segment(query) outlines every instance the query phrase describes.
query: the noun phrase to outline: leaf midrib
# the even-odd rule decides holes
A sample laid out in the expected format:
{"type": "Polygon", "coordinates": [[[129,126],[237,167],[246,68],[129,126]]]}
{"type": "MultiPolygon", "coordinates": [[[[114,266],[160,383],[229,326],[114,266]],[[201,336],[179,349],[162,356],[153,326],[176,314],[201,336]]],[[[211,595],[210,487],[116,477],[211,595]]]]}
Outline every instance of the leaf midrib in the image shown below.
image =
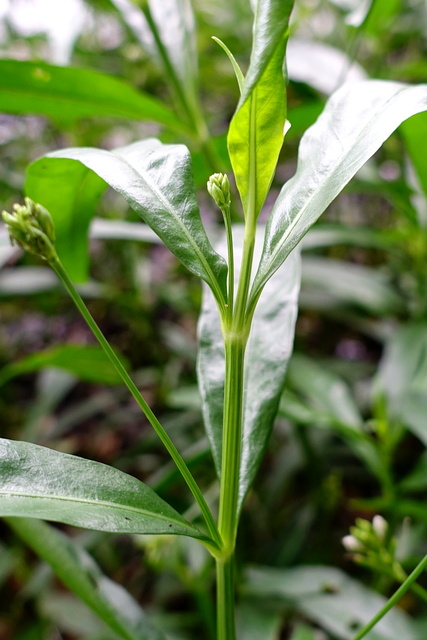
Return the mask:
{"type": "Polygon", "coordinates": [[[5,491],[0,489],[0,495],[13,498],[26,498],[44,500],[55,500],[67,502],[73,502],[90,505],[102,508],[110,508],[137,513],[140,515],[157,519],[170,523],[174,523],[178,526],[185,527],[196,534],[199,532],[188,523],[178,521],[174,518],[169,518],[161,514],[158,514],[135,507],[120,504],[103,500],[94,500],[82,498],[77,498],[70,496],[62,496],[47,494],[40,495],[19,491],[5,491]]]}
{"type": "Polygon", "coordinates": [[[259,284],[255,287],[251,293],[251,299],[255,298],[268,279],[268,272],[272,267],[276,259],[277,255],[281,250],[293,229],[301,219],[312,202],[320,191],[324,189],[334,175],[343,158],[349,155],[352,150],[356,145],[361,135],[371,126],[372,122],[397,96],[406,91],[408,87],[404,86],[385,102],[383,106],[374,114],[366,125],[364,125],[357,135],[356,139],[352,145],[343,153],[339,156],[339,160],[334,164],[323,184],[321,188],[314,191],[286,230],[282,237],[276,245],[264,267],[259,277],[257,276],[256,280],[259,280],[259,284]]]}
{"type": "MultiPolygon", "coordinates": [[[[224,302],[224,298],[219,286],[217,279],[203,253],[196,241],[195,241],[185,225],[176,212],[174,206],[162,194],[148,176],[146,171],[138,171],[123,155],[114,154],[122,160],[136,175],[140,176],[154,196],[157,197],[164,206],[169,212],[180,227],[200,261],[209,279],[209,283],[216,291],[216,298],[222,302],[224,302]]],[[[153,151],[151,151],[149,155],[152,155],[153,151]]]]}

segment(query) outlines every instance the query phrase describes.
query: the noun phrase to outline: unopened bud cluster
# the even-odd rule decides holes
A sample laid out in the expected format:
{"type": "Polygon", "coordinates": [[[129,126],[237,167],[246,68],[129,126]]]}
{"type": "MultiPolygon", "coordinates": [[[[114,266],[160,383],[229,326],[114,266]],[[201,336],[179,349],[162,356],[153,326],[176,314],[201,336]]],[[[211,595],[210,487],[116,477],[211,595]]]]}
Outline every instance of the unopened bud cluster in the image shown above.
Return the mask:
{"type": "Polygon", "coordinates": [[[24,205],[14,204],[12,213],[2,211],[2,217],[7,227],[12,245],[16,244],[20,246],[25,250],[30,252],[48,261],[50,261],[56,257],[56,252],[54,247],[55,239],[55,234],[53,222],[51,215],[42,205],[34,203],[31,199],[27,197],[24,205]]]}
{"type": "Polygon", "coordinates": [[[356,519],[355,526],[350,528],[350,535],[345,536],[342,540],[343,545],[352,555],[352,559],[359,564],[369,567],[377,571],[391,575],[401,581],[403,569],[400,564],[395,558],[396,540],[388,538],[388,523],[382,516],[376,515],[371,522],[361,518],[356,519]]]}
{"type": "Polygon", "coordinates": [[[226,174],[216,173],[209,177],[207,184],[207,190],[215,202],[221,210],[228,209],[231,203],[230,186],[229,180],[226,174]]]}

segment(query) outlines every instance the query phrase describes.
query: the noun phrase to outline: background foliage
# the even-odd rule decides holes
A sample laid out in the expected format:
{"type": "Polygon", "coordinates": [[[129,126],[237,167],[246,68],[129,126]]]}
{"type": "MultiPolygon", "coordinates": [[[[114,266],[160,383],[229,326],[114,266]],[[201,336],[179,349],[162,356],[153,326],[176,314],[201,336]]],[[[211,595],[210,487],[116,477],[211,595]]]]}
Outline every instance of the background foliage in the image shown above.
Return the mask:
{"type": "MultiPolygon", "coordinates": [[[[398,540],[398,557],[408,571],[426,551],[427,431],[427,295],[427,176],[424,137],[427,119],[423,114],[407,121],[355,178],[303,242],[303,278],[295,349],[269,451],[244,507],[239,543],[241,634],[246,639],[347,639],[367,612],[379,609],[380,596],[393,591],[393,579],[353,565],[340,542],[356,518],[384,514],[398,540]]],[[[70,174],[56,176],[54,185],[39,182],[40,161],[26,166],[57,147],[96,146],[111,149],[154,134],[166,142],[184,142],[190,146],[202,215],[214,236],[217,220],[203,187],[211,172],[228,169],[224,135],[239,96],[232,67],[210,35],[220,36],[246,69],[250,48],[252,14],[248,0],[192,1],[197,29],[188,21],[165,22],[164,38],[183,77],[199,55],[199,88],[162,70],[145,30],[123,0],[96,0],[80,4],[86,13],[66,38],[43,22],[33,31],[19,21],[20,0],[4,13],[1,31],[0,98],[0,193],[5,210],[26,191],[55,209],[55,201],[66,199],[73,240],[80,248],[79,259],[70,265],[91,310],[113,344],[123,352],[145,396],[215,502],[217,489],[213,461],[203,427],[195,376],[196,326],[202,298],[197,280],[183,269],[120,198],[98,181],[88,184],[77,170],[72,184],[84,184],[77,202],[69,198],[70,174]],[[196,98],[199,93],[211,136],[207,135],[196,98]],[[90,223],[90,262],[86,256],[84,237],[90,223]],[[95,221],[88,213],[93,202],[98,202],[95,221]],[[38,91],[43,82],[54,90],[38,91]],[[103,74],[114,74],[116,85],[103,74]],[[58,70],[52,64],[70,65],[58,70]]],[[[121,387],[52,274],[35,260],[11,247],[0,229],[0,411],[3,437],[29,441],[112,465],[145,481],[183,513],[192,502],[153,433],[121,387]]],[[[195,542],[182,539],[118,536],[40,524],[39,541],[58,546],[58,557],[90,567],[84,587],[91,610],[79,602],[36,556],[18,523],[1,524],[0,587],[0,638],[57,640],[138,638],[138,623],[107,629],[91,611],[105,612],[120,592],[128,621],[138,602],[171,640],[207,637],[211,624],[211,565],[195,542]],[[94,583],[103,585],[101,602],[90,591],[94,583]],[[124,585],[132,595],[125,598],[117,585],[124,585]]],[[[427,12],[423,0],[359,2],[339,0],[298,0],[288,52],[290,129],[273,185],[271,200],[295,170],[296,151],[302,132],[317,118],[328,95],[344,81],[372,77],[415,83],[426,81],[427,12]]],[[[427,611],[421,600],[409,593],[394,617],[386,618],[375,639],[425,638],[427,611]]]]}

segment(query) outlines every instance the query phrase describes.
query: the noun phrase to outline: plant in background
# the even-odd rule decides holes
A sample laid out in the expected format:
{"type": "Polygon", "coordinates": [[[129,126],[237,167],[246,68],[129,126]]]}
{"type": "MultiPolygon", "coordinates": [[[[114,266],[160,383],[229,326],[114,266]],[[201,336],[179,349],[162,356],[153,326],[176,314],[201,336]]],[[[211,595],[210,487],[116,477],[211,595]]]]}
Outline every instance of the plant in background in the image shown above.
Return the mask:
{"type": "MultiPolygon", "coordinates": [[[[87,570],[61,535],[28,518],[51,520],[102,531],[144,534],[172,534],[196,539],[208,550],[216,563],[217,607],[216,637],[220,640],[235,640],[235,558],[237,534],[242,505],[262,460],[278,408],[292,346],[300,278],[298,243],[358,170],[404,120],[427,109],[427,85],[411,86],[385,81],[368,81],[342,87],[332,96],[316,123],[306,132],[300,144],[297,173],[283,187],[269,215],[265,228],[258,221],[272,182],[287,126],[285,58],[293,0],[259,0],[256,5],[251,60],[245,77],[229,51],[241,94],[228,134],[228,150],[245,220],[242,225],[231,225],[231,188],[226,174],[216,173],[208,181],[208,191],[224,216],[225,240],[214,249],[201,221],[192,176],[190,155],[185,145],[165,144],[151,138],[111,151],[93,148],[60,149],[38,160],[29,169],[25,204],[2,214],[13,242],[43,258],[55,271],[112,364],[169,453],[198,506],[201,517],[192,524],[142,482],[114,468],[23,442],[2,439],[0,446],[0,514],[55,570],[59,576],[123,638],[152,640],[162,637],[139,613],[133,621],[114,605],[113,588],[101,589],[96,568],[87,570]],[[142,396],[119,355],[113,350],[87,309],[71,278],[75,252],[84,251],[87,228],[83,223],[71,237],[69,226],[81,206],[85,221],[90,220],[95,202],[108,185],[121,194],[185,267],[204,282],[204,301],[200,319],[198,375],[205,422],[220,486],[218,507],[208,502],[182,456],[142,396]]],[[[353,636],[360,640],[413,583],[427,565],[425,558],[378,614],[353,636]]],[[[366,548],[373,541],[383,544],[377,519],[372,527],[359,523],[351,535],[366,548]]],[[[197,131],[212,164],[216,162],[207,149],[199,118],[197,131]]],[[[187,103],[187,118],[193,114],[187,103]]]]}

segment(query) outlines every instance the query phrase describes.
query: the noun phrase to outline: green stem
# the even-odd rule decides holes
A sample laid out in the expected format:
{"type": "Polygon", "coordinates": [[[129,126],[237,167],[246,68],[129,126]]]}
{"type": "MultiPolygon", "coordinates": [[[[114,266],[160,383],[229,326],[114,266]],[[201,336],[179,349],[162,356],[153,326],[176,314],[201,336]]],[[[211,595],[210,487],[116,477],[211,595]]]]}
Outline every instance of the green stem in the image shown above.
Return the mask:
{"type": "Polygon", "coordinates": [[[235,627],[235,619],[234,602],[235,598],[234,587],[234,553],[226,560],[216,560],[217,592],[217,640],[235,640],[236,636],[235,627]]]}
{"type": "Polygon", "coordinates": [[[241,334],[228,334],[225,338],[225,365],[224,418],[222,452],[220,501],[219,520],[219,530],[224,546],[224,556],[233,553],[237,529],[237,513],[242,432],[243,410],[244,372],[244,356],[246,341],[241,334]]]}
{"type": "Polygon", "coordinates": [[[427,554],[417,566],[414,570],[397,590],[389,599],[382,609],[375,615],[373,619],[354,636],[352,640],[362,640],[373,627],[387,614],[412,586],[415,581],[423,572],[427,567],[427,554]]]}
{"type": "Polygon", "coordinates": [[[213,554],[223,546],[216,523],[199,487],[180,454],[167,433],[142,396],[139,390],[99,328],[73,284],[59,259],[54,259],[50,264],[68,291],[72,299],[88,326],[108,357],[120,376],[122,380],[163,443],[184,479],[198,505],[205,520],[209,532],[213,540],[213,554]]]}
{"type": "Polygon", "coordinates": [[[235,276],[234,259],[233,234],[232,230],[230,206],[228,206],[222,212],[226,231],[228,258],[228,316],[231,320],[233,314],[234,302],[234,280],[235,276]]]}

